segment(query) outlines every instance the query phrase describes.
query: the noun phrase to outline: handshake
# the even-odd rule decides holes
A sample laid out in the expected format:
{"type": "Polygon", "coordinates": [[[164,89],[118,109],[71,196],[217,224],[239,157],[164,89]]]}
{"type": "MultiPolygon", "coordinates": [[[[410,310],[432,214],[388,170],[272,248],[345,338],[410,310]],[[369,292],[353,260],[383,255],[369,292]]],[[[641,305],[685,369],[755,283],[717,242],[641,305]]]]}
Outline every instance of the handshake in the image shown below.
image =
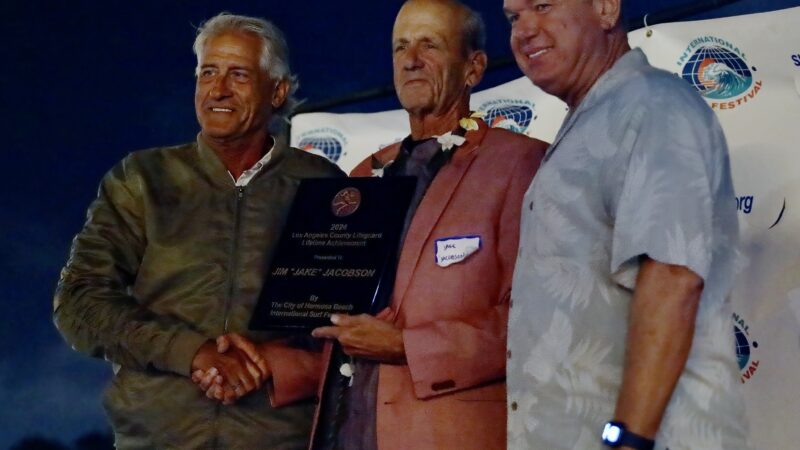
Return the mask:
{"type": "Polygon", "coordinates": [[[226,405],[234,404],[236,400],[261,387],[272,376],[266,356],[268,343],[256,344],[237,334],[231,333],[217,337],[216,342],[210,340],[203,344],[194,356],[191,367],[191,379],[205,393],[207,397],[221,402],[226,405]]]}

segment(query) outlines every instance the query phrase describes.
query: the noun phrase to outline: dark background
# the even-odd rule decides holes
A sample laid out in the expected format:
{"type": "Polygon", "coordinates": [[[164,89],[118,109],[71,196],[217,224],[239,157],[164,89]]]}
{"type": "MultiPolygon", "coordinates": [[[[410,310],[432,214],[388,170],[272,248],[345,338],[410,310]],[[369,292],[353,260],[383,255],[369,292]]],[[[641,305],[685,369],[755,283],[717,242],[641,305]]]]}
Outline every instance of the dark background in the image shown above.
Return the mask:
{"type": "MultiPolygon", "coordinates": [[[[308,100],[307,105],[391,84],[390,32],[400,1],[240,1],[79,1],[63,2],[23,1],[5,2],[0,8],[0,30],[5,41],[0,47],[0,104],[4,110],[0,124],[2,187],[0,191],[0,263],[0,321],[0,448],[7,448],[25,436],[38,436],[60,441],[77,449],[88,446],[75,440],[91,431],[107,432],[101,406],[101,392],[110,375],[109,364],[74,353],[61,339],[51,322],[52,293],[73,236],[79,229],[102,174],[131,150],[191,141],[198,131],[193,109],[194,59],[191,48],[196,28],[203,20],[223,10],[268,18],[286,32],[291,51],[292,67],[301,79],[300,97],[308,100]]],[[[704,12],[696,12],[702,1],[636,0],[627,3],[628,17],[639,18],[649,11],[651,24],[666,16],[657,13],[672,10],[687,19],[717,17],[800,6],[800,0],[738,1],[704,12]]],[[[488,50],[491,61],[509,60],[508,32],[500,0],[466,1],[484,15],[488,30],[488,50]]],[[[392,95],[326,109],[339,112],[367,112],[400,107],[392,95]]],[[[520,77],[515,65],[502,65],[488,74],[479,90],[520,77]]]]}

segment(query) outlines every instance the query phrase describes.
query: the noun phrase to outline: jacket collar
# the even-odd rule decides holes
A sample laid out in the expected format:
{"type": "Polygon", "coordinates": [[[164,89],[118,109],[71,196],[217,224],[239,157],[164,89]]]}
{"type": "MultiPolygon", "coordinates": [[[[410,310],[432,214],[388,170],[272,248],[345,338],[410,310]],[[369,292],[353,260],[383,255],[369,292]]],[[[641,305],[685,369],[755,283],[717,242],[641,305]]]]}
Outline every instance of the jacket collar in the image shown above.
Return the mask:
{"type": "MultiPolygon", "coordinates": [[[[197,133],[196,142],[199,163],[212,182],[218,186],[231,187],[236,186],[230,174],[214,150],[203,138],[201,133],[197,133]]],[[[287,157],[290,152],[286,139],[280,135],[274,137],[274,147],[269,151],[273,154],[265,166],[254,178],[259,178],[263,173],[271,170],[282,162],[287,157]]]]}

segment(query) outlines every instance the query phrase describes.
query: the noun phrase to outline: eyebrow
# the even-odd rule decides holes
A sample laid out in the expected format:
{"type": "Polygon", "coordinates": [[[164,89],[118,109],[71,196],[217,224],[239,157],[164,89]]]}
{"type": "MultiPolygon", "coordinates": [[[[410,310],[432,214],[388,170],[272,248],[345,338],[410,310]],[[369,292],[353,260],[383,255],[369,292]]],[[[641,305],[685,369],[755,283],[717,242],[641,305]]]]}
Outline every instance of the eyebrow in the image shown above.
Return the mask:
{"type": "MultiPolygon", "coordinates": [[[[443,39],[437,37],[423,36],[416,41],[427,43],[440,43],[444,42],[443,39]]],[[[411,42],[411,40],[404,38],[398,38],[392,42],[392,46],[399,44],[407,44],[411,42]]]]}
{"type": "MultiPolygon", "coordinates": [[[[254,69],[253,68],[240,65],[231,65],[226,68],[229,70],[235,70],[254,71],[254,69]]],[[[207,68],[219,68],[219,65],[215,63],[205,63],[201,65],[200,64],[200,69],[207,68]]]]}

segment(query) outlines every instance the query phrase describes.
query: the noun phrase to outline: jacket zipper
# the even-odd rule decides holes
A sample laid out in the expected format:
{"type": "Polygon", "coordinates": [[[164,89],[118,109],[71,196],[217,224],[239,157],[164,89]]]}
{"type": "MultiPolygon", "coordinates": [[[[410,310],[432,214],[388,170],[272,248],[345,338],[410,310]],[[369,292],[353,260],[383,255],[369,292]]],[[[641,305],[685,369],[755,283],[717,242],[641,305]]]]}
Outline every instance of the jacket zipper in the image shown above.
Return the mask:
{"type": "Polygon", "coordinates": [[[239,247],[241,223],[241,212],[245,199],[245,186],[237,186],[236,190],[234,218],[233,242],[229,261],[228,292],[224,312],[224,317],[223,332],[228,334],[229,328],[229,315],[238,281],[237,273],[238,271],[239,247]]]}
{"type": "MultiPolygon", "coordinates": [[[[227,294],[224,310],[223,334],[228,333],[229,325],[229,316],[237,283],[238,261],[238,256],[241,222],[241,212],[245,197],[245,186],[237,186],[235,190],[235,202],[234,215],[233,240],[229,257],[229,268],[227,284],[228,285],[227,294]]],[[[217,422],[215,419],[214,424],[214,436],[213,449],[219,448],[219,436],[217,426],[217,422]]],[[[219,416],[221,405],[217,402],[215,409],[215,417],[219,416]]]]}

